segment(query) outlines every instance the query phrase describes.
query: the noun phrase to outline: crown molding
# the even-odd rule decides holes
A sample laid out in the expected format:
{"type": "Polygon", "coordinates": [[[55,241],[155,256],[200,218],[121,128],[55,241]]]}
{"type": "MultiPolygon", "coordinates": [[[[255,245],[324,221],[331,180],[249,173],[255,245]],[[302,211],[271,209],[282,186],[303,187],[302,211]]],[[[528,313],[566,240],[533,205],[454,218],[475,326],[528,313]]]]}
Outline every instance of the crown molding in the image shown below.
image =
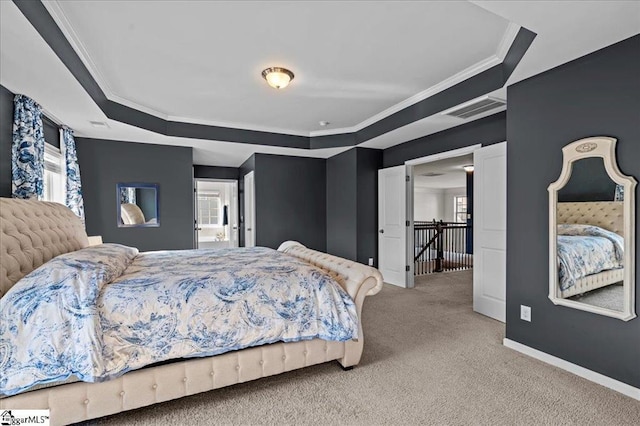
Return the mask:
{"type": "MultiPolygon", "coordinates": [[[[110,100],[114,92],[107,82],[107,81],[101,73],[89,54],[88,51],[80,39],[75,30],[66,16],[57,0],[42,0],[42,3],[56,23],[77,54],[98,85],[105,93],[110,100]]],[[[137,109],[143,106],[136,106],[137,109]]]]}
{"type": "Polygon", "coordinates": [[[371,117],[352,127],[336,129],[316,131],[310,131],[310,137],[323,136],[342,133],[350,133],[358,131],[404,109],[447,89],[480,73],[494,66],[498,65],[502,62],[497,55],[493,55],[475,64],[470,67],[411,97],[371,117]]]}
{"type": "Polygon", "coordinates": [[[497,65],[501,64],[519,31],[521,27],[510,21],[495,54],[420,92],[372,116],[353,126],[333,129],[306,131],[269,127],[237,122],[218,121],[170,115],[118,95],[108,83],[106,79],[102,74],[65,14],[58,0],[43,0],[42,2],[98,85],[104,92],[107,99],[167,121],[244,130],[257,131],[306,137],[329,136],[348,133],[354,133],[419,102],[430,97],[497,65]]]}
{"type": "Polygon", "coordinates": [[[499,58],[500,62],[503,62],[517,35],[521,27],[521,26],[512,22],[509,22],[508,26],[498,47],[496,55],[499,58]]]}

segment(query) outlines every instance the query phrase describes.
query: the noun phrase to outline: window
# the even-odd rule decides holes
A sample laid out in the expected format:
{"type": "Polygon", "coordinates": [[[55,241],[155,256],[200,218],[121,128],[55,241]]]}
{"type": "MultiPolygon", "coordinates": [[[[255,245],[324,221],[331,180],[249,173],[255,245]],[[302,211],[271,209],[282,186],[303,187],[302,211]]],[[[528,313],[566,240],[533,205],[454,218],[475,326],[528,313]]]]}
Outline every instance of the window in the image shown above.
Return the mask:
{"type": "Polygon", "coordinates": [[[45,142],[43,188],[43,200],[65,204],[65,178],[63,170],[63,157],[59,149],[45,142]]]}
{"type": "Polygon", "coordinates": [[[198,225],[221,225],[221,218],[220,211],[221,202],[219,193],[201,193],[198,196],[198,225]]]}
{"type": "Polygon", "coordinates": [[[467,223],[467,196],[454,196],[454,202],[455,222],[467,223]]]}

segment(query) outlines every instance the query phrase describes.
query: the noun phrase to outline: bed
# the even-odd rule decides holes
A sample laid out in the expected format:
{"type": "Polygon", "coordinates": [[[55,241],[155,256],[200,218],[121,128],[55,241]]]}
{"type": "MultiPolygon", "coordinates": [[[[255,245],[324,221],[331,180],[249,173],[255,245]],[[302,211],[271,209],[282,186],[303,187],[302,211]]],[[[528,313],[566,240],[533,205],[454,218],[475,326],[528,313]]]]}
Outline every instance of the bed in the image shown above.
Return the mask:
{"type": "MultiPolygon", "coordinates": [[[[607,257],[618,257],[618,260],[593,273],[571,280],[570,286],[562,283],[562,271],[560,271],[560,297],[566,298],[624,281],[623,249],[624,245],[618,243],[624,239],[623,226],[623,201],[602,201],[600,202],[559,202],[557,209],[558,237],[567,239],[576,237],[580,238],[578,234],[584,234],[587,238],[604,240],[602,244],[610,247],[611,252],[607,257]],[[584,229],[576,229],[571,225],[582,225],[584,229]],[[606,232],[602,232],[597,229],[590,229],[596,227],[606,232]],[[617,242],[615,236],[620,236],[617,242]],[[606,242],[612,240],[612,245],[606,242]],[[587,230],[590,235],[586,235],[587,230]]],[[[602,250],[599,248],[589,247],[590,251],[602,250]]],[[[558,250],[562,250],[563,246],[559,245],[558,250]]],[[[559,258],[559,264],[563,262],[559,258]]]]}
{"type": "MultiPolygon", "coordinates": [[[[174,358],[142,367],[134,362],[114,370],[113,363],[101,373],[85,372],[87,378],[98,382],[79,381],[68,383],[52,382],[53,386],[21,388],[19,384],[6,387],[16,394],[0,399],[0,409],[50,409],[51,424],[68,424],[112,414],[329,361],[337,360],[344,369],[358,365],[362,354],[364,342],[360,318],[364,297],[380,292],[383,278],[376,269],[310,249],[291,241],[282,244],[278,250],[257,249],[265,253],[223,251],[230,259],[241,256],[267,256],[261,265],[261,271],[276,269],[274,273],[291,278],[294,274],[277,262],[288,262],[310,271],[322,283],[320,287],[331,287],[330,296],[342,301],[344,308],[337,311],[340,317],[348,318],[347,309],[355,313],[347,335],[336,324],[335,318],[323,316],[308,322],[317,327],[326,326],[324,331],[311,330],[300,338],[285,342],[266,338],[261,344],[208,356],[216,351],[207,346],[209,333],[201,335],[199,342],[205,348],[188,358],[174,358]]],[[[78,274],[88,273],[94,278],[99,275],[105,282],[99,285],[88,299],[101,301],[97,306],[101,307],[107,302],[102,289],[117,286],[124,279],[128,280],[123,289],[139,284],[145,287],[166,286],[166,282],[161,280],[149,285],[149,277],[156,277],[144,268],[161,262],[164,270],[173,263],[167,252],[138,254],[135,249],[111,245],[90,247],[82,222],[69,210],[61,204],[1,198],[0,203],[1,233],[0,238],[0,297],[9,301],[18,290],[43,292],[38,283],[47,286],[51,298],[61,297],[60,287],[41,278],[56,275],[38,274],[45,268],[66,268],[82,259],[95,262],[106,269],[97,273],[84,265],[78,274]]],[[[83,335],[84,342],[95,338],[97,329],[102,349],[111,347],[106,343],[112,327],[132,315],[122,311],[128,300],[122,300],[107,311],[118,311],[121,315],[117,321],[106,321],[99,315],[101,327],[83,335]]],[[[199,290],[201,282],[192,283],[182,277],[172,288],[184,288],[189,298],[199,290]]],[[[189,258],[190,266],[202,264],[202,251],[182,251],[180,256],[189,258]]],[[[1,373],[11,376],[14,370],[6,363],[1,373]]],[[[150,360],[137,353],[127,361],[150,360]]],[[[251,258],[244,258],[235,263],[262,262],[251,258]]],[[[260,276],[258,282],[262,283],[276,278],[260,276]]],[[[89,323],[83,321],[77,329],[86,330],[89,323]]],[[[200,312],[204,315],[207,310],[200,300],[200,312]]],[[[103,361],[85,363],[91,368],[103,361]]],[[[223,288],[220,298],[230,296],[223,288]]],[[[12,317],[8,321],[19,315],[11,307],[12,317]]],[[[90,357],[76,350],[76,356],[90,357]]],[[[158,315],[150,317],[158,324],[158,315]]],[[[118,291],[111,291],[116,298],[118,291]]],[[[5,347],[4,359],[8,356],[5,347]]]]}

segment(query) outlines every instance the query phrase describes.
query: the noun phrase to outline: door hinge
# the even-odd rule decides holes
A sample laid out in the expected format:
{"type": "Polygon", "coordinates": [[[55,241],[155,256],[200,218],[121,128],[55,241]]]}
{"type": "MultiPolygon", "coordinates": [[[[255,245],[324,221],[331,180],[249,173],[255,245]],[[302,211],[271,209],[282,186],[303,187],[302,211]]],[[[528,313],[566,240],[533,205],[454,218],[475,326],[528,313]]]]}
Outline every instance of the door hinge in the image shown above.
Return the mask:
{"type": "Polygon", "coordinates": [[[406,226],[409,227],[410,225],[410,221],[407,220],[406,222],[406,226]]]}
{"type": "Polygon", "coordinates": [[[408,265],[406,265],[406,271],[409,272],[410,270],[410,266],[408,265]]]}
{"type": "Polygon", "coordinates": [[[406,182],[410,182],[410,176],[405,176],[406,180],[406,182]]]}

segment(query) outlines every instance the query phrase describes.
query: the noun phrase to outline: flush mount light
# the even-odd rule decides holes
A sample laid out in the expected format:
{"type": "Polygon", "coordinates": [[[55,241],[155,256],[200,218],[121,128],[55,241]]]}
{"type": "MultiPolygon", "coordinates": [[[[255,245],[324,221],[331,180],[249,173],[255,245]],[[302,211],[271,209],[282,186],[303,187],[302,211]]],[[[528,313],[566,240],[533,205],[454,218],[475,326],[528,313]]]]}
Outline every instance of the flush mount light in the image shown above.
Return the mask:
{"type": "Polygon", "coordinates": [[[463,169],[466,171],[464,172],[473,172],[474,170],[474,166],[472,165],[466,165],[464,167],[463,165],[463,169]]]}
{"type": "Polygon", "coordinates": [[[329,125],[331,123],[328,121],[321,121],[320,120],[319,125],[324,127],[329,125]]]}
{"type": "Polygon", "coordinates": [[[290,70],[280,67],[271,67],[262,71],[262,76],[267,82],[270,86],[276,89],[282,89],[288,86],[291,81],[294,77],[294,74],[290,70]]]}

